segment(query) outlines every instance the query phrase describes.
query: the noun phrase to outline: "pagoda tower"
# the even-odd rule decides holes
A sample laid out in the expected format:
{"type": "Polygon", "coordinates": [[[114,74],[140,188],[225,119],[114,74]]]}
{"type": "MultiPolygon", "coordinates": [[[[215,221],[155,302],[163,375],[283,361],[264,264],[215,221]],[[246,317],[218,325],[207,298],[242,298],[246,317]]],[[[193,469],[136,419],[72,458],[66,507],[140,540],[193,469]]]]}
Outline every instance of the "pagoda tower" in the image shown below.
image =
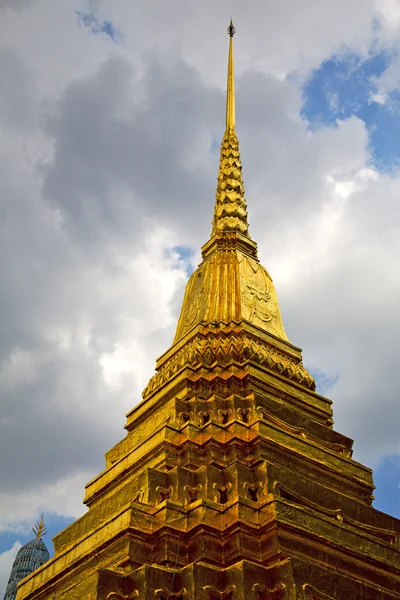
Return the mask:
{"type": "Polygon", "coordinates": [[[87,513],[54,538],[55,556],[18,586],[17,600],[339,600],[400,600],[400,521],[373,508],[373,471],[352,459],[352,440],[333,430],[331,401],[316,392],[314,379],[303,366],[301,351],[286,336],[272,279],[257,257],[257,246],[249,234],[238,141],[235,129],[234,68],[232,42],[235,28],[229,23],[229,51],[225,134],[222,141],[216,198],[211,237],[202,248],[202,262],[189,279],[173,344],[156,362],[156,372],[143,392],[143,400],[127,414],[126,437],[107,453],[105,470],[86,485],[87,513]]]}
{"type": "Polygon", "coordinates": [[[24,578],[33,572],[49,560],[50,556],[47,548],[42,538],[46,534],[46,529],[42,515],[40,521],[32,529],[35,534],[35,538],[20,548],[14,561],[4,596],[4,600],[15,600],[16,596],[18,583],[24,578]]]}

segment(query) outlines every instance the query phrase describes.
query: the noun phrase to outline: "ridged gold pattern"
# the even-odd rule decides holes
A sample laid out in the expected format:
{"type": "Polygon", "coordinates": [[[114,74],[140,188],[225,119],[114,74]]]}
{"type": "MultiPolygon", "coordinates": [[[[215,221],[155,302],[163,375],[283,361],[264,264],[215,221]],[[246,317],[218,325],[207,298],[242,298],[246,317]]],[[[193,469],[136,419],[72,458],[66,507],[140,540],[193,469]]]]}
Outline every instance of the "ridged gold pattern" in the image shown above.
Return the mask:
{"type": "Polygon", "coordinates": [[[231,236],[229,248],[216,246],[206,256],[198,268],[191,276],[187,286],[180,316],[174,341],[175,344],[181,339],[194,327],[200,323],[204,324],[218,322],[227,324],[231,322],[247,322],[283,340],[288,341],[284,330],[276,292],[270,275],[255,257],[244,252],[235,238],[231,236]]]}
{"type": "Polygon", "coordinates": [[[248,235],[247,209],[244,197],[244,187],[242,177],[242,168],[239,151],[239,144],[235,129],[235,99],[233,46],[232,41],[235,30],[231,21],[228,30],[230,37],[228,64],[226,110],[226,130],[221,144],[219,173],[212,233],[216,234],[228,231],[237,231],[243,234],[248,235]]]}
{"type": "Polygon", "coordinates": [[[218,182],[212,232],[214,234],[221,233],[227,231],[237,231],[248,236],[247,207],[244,195],[244,186],[242,176],[242,168],[239,150],[239,144],[236,132],[234,128],[228,128],[225,132],[221,145],[220,156],[220,165],[218,177],[218,182]]]}
{"type": "Polygon", "coordinates": [[[143,398],[147,398],[161,388],[181,370],[186,367],[197,368],[201,366],[213,366],[217,363],[224,367],[233,362],[238,364],[252,362],[256,363],[277,374],[301,385],[308,389],[315,390],[315,382],[311,375],[305,369],[300,359],[284,353],[275,347],[273,343],[269,343],[258,338],[254,335],[250,336],[237,327],[235,331],[228,334],[212,333],[208,330],[192,338],[165,363],[152,378],[143,392],[143,398]]]}
{"type": "Polygon", "coordinates": [[[234,95],[232,39],[234,28],[231,22],[227,101],[227,128],[223,140],[212,236],[202,249],[203,260],[188,282],[174,343],[156,362],[156,372],[143,392],[143,400],[127,414],[126,437],[107,452],[105,469],[86,485],[87,513],[54,538],[55,557],[19,585],[17,600],[351,600],[400,600],[400,521],[372,508],[374,486],[371,470],[352,459],[352,440],[333,430],[331,401],[316,392],[313,378],[304,367],[300,349],[292,345],[285,335],[275,290],[269,273],[258,262],[256,244],[249,237],[237,137],[234,128],[234,95]]]}

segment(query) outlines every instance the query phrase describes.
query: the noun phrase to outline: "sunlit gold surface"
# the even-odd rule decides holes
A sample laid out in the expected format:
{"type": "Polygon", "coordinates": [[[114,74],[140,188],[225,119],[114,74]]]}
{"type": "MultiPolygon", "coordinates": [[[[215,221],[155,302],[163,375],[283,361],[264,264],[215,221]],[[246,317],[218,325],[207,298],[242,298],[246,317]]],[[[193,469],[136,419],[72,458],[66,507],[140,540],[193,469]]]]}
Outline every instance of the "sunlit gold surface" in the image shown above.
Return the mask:
{"type": "Polygon", "coordinates": [[[242,169],[239,151],[239,144],[235,129],[230,126],[225,132],[221,146],[220,157],[220,165],[218,177],[218,183],[216,195],[216,200],[213,223],[213,234],[232,231],[236,231],[248,235],[247,210],[246,203],[244,197],[244,187],[242,177],[242,169]]]}
{"type": "Polygon", "coordinates": [[[234,77],[234,69],[233,46],[233,36],[235,32],[232,21],[232,19],[228,28],[228,32],[230,36],[229,49],[228,63],[227,86],[226,113],[226,131],[235,127],[235,100],[234,77]]]}
{"type": "Polygon", "coordinates": [[[223,138],[212,236],[202,249],[203,261],[188,282],[174,343],[157,361],[156,372],[143,393],[143,400],[127,414],[127,436],[106,454],[106,469],[86,485],[87,513],[54,538],[55,557],[19,585],[17,600],[120,600],[124,599],[163,600],[377,600],[400,599],[400,522],[372,508],[373,483],[371,470],[352,460],[352,440],[333,430],[331,401],[316,393],[314,380],[304,367],[300,350],[289,342],[284,332],[276,294],[269,273],[258,263],[256,245],[249,237],[237,137],[234,128],[234,105],[232,35],[230,31],[227,110],[227,130],[223,138]]]}

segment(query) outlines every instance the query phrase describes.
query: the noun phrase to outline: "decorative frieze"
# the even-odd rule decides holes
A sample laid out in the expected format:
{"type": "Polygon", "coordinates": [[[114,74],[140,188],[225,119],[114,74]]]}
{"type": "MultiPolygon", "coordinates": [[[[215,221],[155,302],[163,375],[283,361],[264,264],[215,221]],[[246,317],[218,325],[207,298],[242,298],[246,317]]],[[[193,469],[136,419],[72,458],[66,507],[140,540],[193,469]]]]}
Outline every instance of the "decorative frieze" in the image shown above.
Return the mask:
{"type": "Polygon", "coordinates": [[[273,346],[260,339],[256,339],[244,332],[240,334],[197,336],[190,341],[167,361],[152,378],[143,392],[143,398],[146,399],[163,386],[184,368],[198,369],[202,367],[210,368],[217,363],[225,369],[229,363],[236,363],[242,365],[248,362],[255,363],[310,390],[315,390],[315,382],[311,375],[307,372],[302,363],[278,350],[273,346]]]}

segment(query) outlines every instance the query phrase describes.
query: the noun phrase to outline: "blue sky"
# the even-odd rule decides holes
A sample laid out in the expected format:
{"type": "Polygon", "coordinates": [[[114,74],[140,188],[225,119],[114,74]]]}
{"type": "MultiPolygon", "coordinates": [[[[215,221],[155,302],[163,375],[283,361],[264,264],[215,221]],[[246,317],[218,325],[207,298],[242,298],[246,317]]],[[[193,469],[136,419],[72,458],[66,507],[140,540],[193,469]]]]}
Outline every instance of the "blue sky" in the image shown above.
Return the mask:
{"type": "Polygon", "coordinates": [[[119,34],[119,31],[110,20],[102,20],[98,18],[95,14],[90,12],[76,11],[77,19],[78,24],[83,27],[87,28],[92,34],[96,35],[100,35],[102,34],[108,36],[115,43],[119,34]]]}
{"type": "Polygon", "coordinates": [[[398,91],[390,94],[390,103],[381,103],[374,100],[374,96],[376,92],[376,79],[389,67],[392,57],[388,54],[383,52],[366,59],[352,54],[336,56],[322,64],[320,68],[314,71],[304,87],[304,102],[302,110],[302,114],[308,122],[311,130],[326,126],[335,127],[338,120],[343,120],[355,115],[365,123],[369,131],[370,143],[374,166],[380,170],[389,172],[398,165],[400,158],[400,112],[397,105],[399,97],[398,91]]]}
{"type": "Polygon", "coordinates": [[[174,264],[175,268],[182,268],[189,278],[194,269],[193,261],[194,251],[191,247],[187,246],[176,246],[166,251],[166,256],[174,258],[174,264]]]}
{"type": "MultiPolygon", "coordinates": [[[[51,555],[53,555],[54,551],[52,540],[52,538],[75,520],[74,518],[61,517],[57,515],[47,514],[44,517],[47,533],[43,538],[51,555]]],[[[16,539],[23,545],[32,539],[34,535],[31,530],[30,524],[26,524],[26,532],[17,534],[13,531],[2,533],[0,536],[0,553],[6,551],[15,543],[16,539]]]]}
{"type": "Polygon", "coordinates": [[[385,457],[380,466],[374,470],[374,482],[376,487],[375,494],[375,500],[374,504],[375,508],[400,518],[400,468],[398,456],[394,455],[385,457]]]}

